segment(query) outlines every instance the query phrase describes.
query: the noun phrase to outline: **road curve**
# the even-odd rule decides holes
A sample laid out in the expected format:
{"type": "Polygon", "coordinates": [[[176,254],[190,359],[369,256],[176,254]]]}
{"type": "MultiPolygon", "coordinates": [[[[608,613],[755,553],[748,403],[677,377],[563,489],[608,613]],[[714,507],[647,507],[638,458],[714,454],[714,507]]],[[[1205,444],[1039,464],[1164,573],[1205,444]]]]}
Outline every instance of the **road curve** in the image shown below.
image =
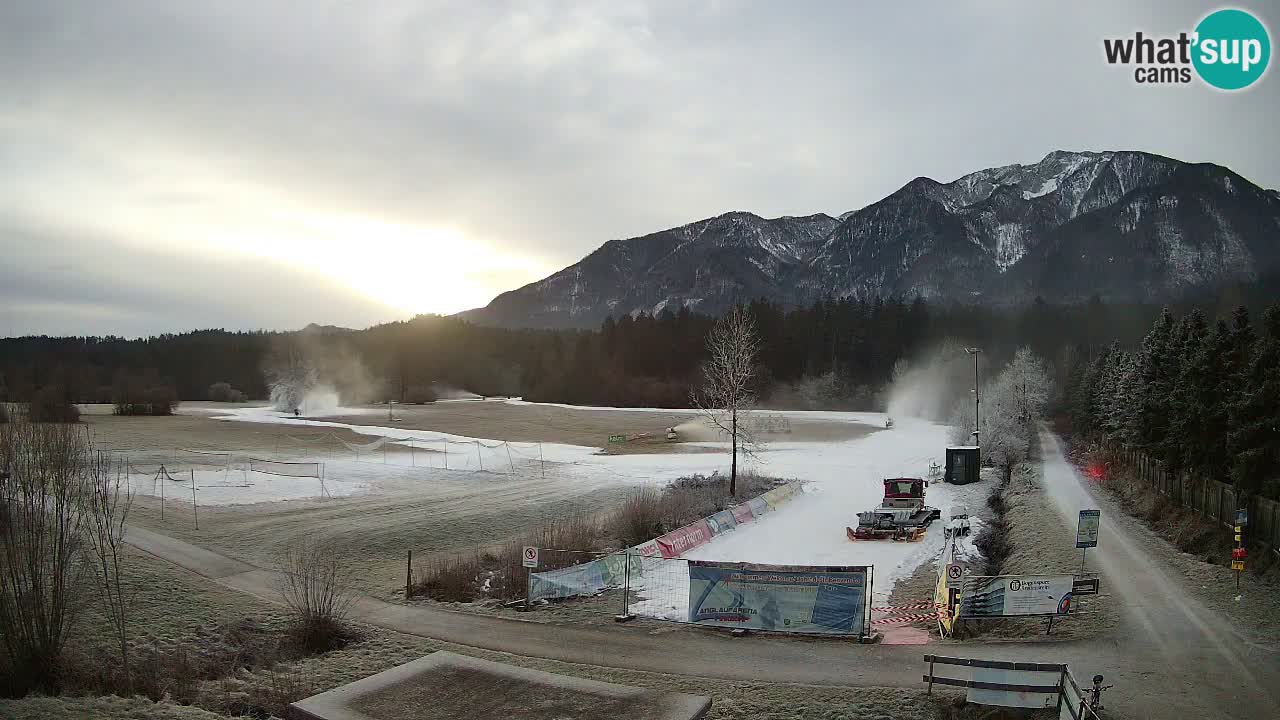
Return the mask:
{"type": "MultiPolygon", "coordinates": [[[[1279,706],[1280,657],[1267,648],[1230,642],[1233,633],[1179,589],[1177,579],[1165,575],[1131,537],[1124,523],[1104,517],[1102,546],[1091,554],[1132,613],[1131,631],[1110,638],[1048,643],[962,643],[931,646],[942,653],[995,660],[1067,662],[1081,681],[1100,671],[1117,687],[1108,696],[1108,707],[1132,718],[1219,718],[1229,715],[1263,717],[1279,706]]],[[[862,645],[847,641],[764,635],[736,638],[705,629],[685,628],[655,634],[642,625],[584,626],[546,624],[449,611],[427,606],[405,606],[361,596],[351,610],[355,620],[405,633],[483,649],[580,664],[733,680],[852,686],[920,687],[925,647],[862,645]]],[[[140,549],[234,589],[279,603],[280,575],[140,527],[128,527],[127,541],[140,549]]],[[[1063,458],[1055,437],[1044,435],[1045,486],[1062,514],[1072,520],[1080,507],[1095,507],[1087,487],[1063,458]]]]}

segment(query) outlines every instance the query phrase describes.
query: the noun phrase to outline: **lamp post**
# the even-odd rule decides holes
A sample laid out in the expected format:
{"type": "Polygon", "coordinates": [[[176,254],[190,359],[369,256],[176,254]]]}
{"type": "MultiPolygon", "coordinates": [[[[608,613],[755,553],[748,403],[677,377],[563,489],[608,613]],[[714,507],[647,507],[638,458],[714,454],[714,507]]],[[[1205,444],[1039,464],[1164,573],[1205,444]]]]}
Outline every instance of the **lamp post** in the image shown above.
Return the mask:
{"type": "Polygon", "coordinates": [[[974,437],[975,445],[980,447],[979,408],[979,360],[978,355],[983,352],[981,348],[975,347],[966,347],[965,352],[973,356],[975,363],[974,389],[975,409],[974,437]]]}

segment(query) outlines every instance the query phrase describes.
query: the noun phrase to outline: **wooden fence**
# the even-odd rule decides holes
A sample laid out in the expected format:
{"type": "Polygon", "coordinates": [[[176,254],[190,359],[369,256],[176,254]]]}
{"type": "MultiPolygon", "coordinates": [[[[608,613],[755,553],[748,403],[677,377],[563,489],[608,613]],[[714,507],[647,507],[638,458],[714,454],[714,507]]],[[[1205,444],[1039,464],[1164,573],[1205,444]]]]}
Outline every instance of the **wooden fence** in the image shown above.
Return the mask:
{"type": "Polygon", "coordinates": [[[1163,464],[1135,451],[1126,450],[1121,453],[1143,480],[1172,501],[1184,507],[1196,511],[1202,517],[1232,529],[1237,508],[1245,508],[1248,512],[1248,523],[1244,533],[1250,543],[1260,545],[1280,554],[1280,502],[1254,495],[1245,503],[1240,503],[1235,487],[1219,481],[1193,477],[1185,470],[1169,472],[1163,464]]]}

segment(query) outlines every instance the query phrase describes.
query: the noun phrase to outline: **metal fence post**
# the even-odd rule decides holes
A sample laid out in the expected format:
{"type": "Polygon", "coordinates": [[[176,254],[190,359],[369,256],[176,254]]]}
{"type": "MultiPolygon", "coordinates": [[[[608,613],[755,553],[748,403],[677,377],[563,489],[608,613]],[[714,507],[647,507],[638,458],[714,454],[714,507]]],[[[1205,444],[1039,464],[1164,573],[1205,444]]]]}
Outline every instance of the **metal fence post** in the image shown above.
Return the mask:
{"type": "Polygon", "coordinates": [[[629,583],[631,571],[631,552],[629,548],[625,550],[624,573],[624,579],[622,591],[622,613],[614,618],[616,622],[627,622],[635,617],[629,613],[629,583]]]}
{"type": "MultiPolygon", "coordinates": [[[[538,568],[524,568],[524,569],[526,573],[526,586],[525,611],[531,610],[532,578],[533,570],[538,568]]],[[[540,564],[541,557],[541,553],[539,553],[538,563],[540,564]]]]}
{"type": "Polygon", "coordinates": [[[406,573],[406,578],[405,593],[406,599],[412,599],[412,549],[408,550],[406,573]]]}

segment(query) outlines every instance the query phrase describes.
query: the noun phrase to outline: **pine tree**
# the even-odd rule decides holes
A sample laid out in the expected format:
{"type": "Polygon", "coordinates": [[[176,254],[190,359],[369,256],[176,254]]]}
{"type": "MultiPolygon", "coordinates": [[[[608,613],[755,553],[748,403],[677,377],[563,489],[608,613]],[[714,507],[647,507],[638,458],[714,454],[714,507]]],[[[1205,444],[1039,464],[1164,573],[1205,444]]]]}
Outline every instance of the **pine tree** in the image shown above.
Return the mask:
{"type": "Polygon", "coordinates": [[[1135,360],[1137,379],[1135,400],[1137,404],[1126,433],[1135,445],[1148,453],[1167,461],[1165,438],[1168,431],[1170,394],[1177,371],[1177,360],[1172,348],[1174,320],[1167,306],[1162,311],[1143,342],[1135,360]]]}
{"type": "Polygon", "coordinates": [[[1182,324],[1180,353],[1183,359],[1181,370],[1173,388],[1170,400],[1170,425],[1163,454],[1169,458],[1174,467],[1201,467],[1201,451],[1209,415],[1209,407],[1215,402],[1216,380],[1216,367],[1204,314],[1197,309],[1190,313],[1182,324]]]}
{"type": "Polygon", "coordinates": [[[1233,459],[1230,476],[1236,487],[1246,494],[1262,492],[1275,499],[1280,499],[1280,303],[1270,307],[1263,315],[1263,336],[1252,344],[1253,354],[1241,379],[1243,391],[1238,402],[1230,408],[1230,423],[1232,430],[1228,439],[1228,447],[1233,459]]]}

